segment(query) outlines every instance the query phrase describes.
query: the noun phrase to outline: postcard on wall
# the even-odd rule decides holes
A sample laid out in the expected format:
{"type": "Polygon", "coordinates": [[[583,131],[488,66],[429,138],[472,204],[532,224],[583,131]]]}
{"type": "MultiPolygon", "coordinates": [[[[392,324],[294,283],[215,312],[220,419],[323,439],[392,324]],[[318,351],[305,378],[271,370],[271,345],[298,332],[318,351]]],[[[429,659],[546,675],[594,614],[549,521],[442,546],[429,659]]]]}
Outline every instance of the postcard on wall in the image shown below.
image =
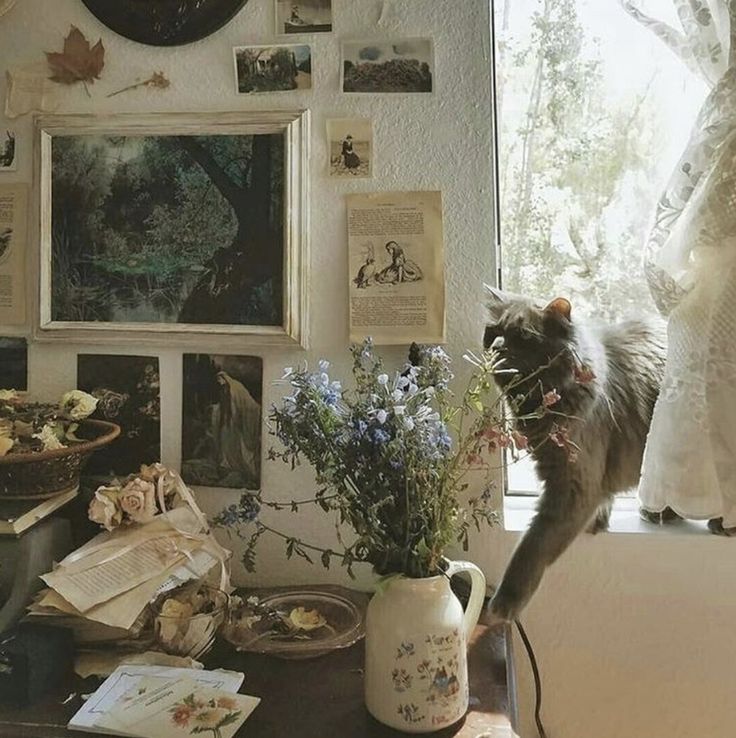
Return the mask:
{"type": "Polygon", "coordinates": [[[3,337],[0,340],[0,389],[13,389],[20,392],[27,391],[27,342],[25,338],[3,337]]]}
{"type": "Polygon", "coordinates": [[[17,158],[16,135],[13,130],[6,129],[4,133],[0,132],[0,173],[14,171],[17,169],[17,158]]]}
{"type": "Polygon", "coordinates": [[[332,0],[274,0],[275,4],[276,26],[276,34],[284,34],[328,33],[332,31],[332,0]]]}
{"type": "Polygon", "coordinates": [[[28,189],[26,185],[15,184],[13,185],[0,185],[0,324],[15,325],[23,324],[25,320],[25,265],[27,244],[26,240],[28,189]]]}
{"type": "Polygon", "coordinates": [[[299,90],[309,90],[312,86],[311,66],[312,62],[311,46],[305,44],[293,45],[283,45],[276,44],[270,45],[234,47],[234,55],[237,91],[242,94],[299,90]]]}
{"type": "Polygon", "coordinates": [[[412,342],[441,343],[445,341],[445,304],[444,259],[441,192],[429,191],[418,192],[353,194],[347,196],[350,294],[350,339],[357,342],[370,335],[377,344],[407,344],[412,342]]]}
{"type": "Polygon", "coordinates": [[[327,137],[329,157],[328,168],[328,173],[330,177],[363,178],[368,178],[372,176],[373,163],[373,134],[372,123],[371,119],[355,118],[349,119],[327,119],[327,137]]]}
{"type": "Polygon", "coordinates": [[[260,488],[261,454],[262,361],[259,357],[200,354],[184,354],[183,361],[182,477],[188,484],[217,487],[256,489],[260,488]]]}
{"type": "Polygon", "coordinates": [[[80,354],[78,358],[77,377],[77,388],[90,393],[98,399],[97,409],[91,417],[116,423],[121,426],[121,434],[111,445],[93,454],[85,468],[85,473],[90,475],[121,476],[139,471],[141,465],[160,461],[160,391],[159,362],[157,357],[143,356],[80,354]]]}
{"type": "Polygon", "coordinates": [[[434,57],[432,40],[428,38],[407,38],[405,39],[370,41],[346,41],[342,43],[342,91],[348,93],[432,93],[434,84],[434,57]]]}

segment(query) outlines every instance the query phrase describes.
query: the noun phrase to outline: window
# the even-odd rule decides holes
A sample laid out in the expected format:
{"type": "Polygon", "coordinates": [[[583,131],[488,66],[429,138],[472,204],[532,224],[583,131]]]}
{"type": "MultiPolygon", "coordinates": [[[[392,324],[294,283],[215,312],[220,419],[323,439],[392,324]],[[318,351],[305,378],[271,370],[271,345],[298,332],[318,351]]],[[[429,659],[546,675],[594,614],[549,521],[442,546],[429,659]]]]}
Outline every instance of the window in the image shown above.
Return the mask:
{"type": "MultiPolygon", "coordinates": [[[[610,320],[655,312],[642,271],[641,253],[656,200],[685,145],[694,120],[707,92],[704,82],[686,71],[681,61],[617,3],[598,0],[495,0],[493,10],[495,45],[498,201],[500,228],[500,282],[508,290],[548,300],[561,294],[571,300],[575,313],[610,320]]],[[[508,466],[507,489],[514,493],[537,493],[536,477],[530,462],[508,466]]],[[[640,0],[636,6],[677,26],[674,5],[670,0],[640,0]]]]}

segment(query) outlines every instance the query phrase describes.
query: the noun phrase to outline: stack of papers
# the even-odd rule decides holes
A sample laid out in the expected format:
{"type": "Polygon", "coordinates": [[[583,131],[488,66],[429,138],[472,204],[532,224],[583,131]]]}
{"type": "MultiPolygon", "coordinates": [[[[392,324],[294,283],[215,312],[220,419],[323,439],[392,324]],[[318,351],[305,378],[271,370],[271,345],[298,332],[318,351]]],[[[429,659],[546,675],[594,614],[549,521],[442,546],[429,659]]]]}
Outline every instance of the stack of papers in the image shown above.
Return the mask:
{"type": "Polygon", "coordinates": [[[226,671],[204,671],[163,667],[124,665],[117,668],[68,723],[68,728],[81,731],[144,738],[164,738],[210,732],[223,738],[231,738],[260,702],[259,698],[237,694],[243,680],[243,673],[226,671]]]}
{"type": "Polygon", "coordinates": [[[78,644],[137,637],[144,623],[147,605],[161,593],[173,589],[190,580],[203,578],[222,558],[213,539],[199,530],[200,524],[191,509],[183,507],[175,509],[143,526],[133,526],[102,533],[61,561],[53,571],[41,577],[49,588],[41,592],[29,608],[31,618],[44,618],[45,622],[73,628],[78,644]]]}

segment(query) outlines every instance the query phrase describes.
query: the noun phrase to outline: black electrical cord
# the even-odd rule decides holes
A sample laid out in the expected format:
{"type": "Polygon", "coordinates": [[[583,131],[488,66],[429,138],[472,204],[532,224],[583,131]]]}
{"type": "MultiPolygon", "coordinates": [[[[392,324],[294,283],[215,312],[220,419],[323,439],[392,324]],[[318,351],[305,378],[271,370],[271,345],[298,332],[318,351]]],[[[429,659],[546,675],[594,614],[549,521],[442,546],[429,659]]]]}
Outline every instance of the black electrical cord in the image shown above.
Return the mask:
{"type": "Polygon", "coordinates": [[[532,671],[535,685],[535,709],[534,713],[536,726],[539,734],[539,738],[547,738],[546,733],[541,718],[542,692],[541,678],[536,658],[530,641],[520,621],[518,619],[514,621],[527,653],[532,671]]]}

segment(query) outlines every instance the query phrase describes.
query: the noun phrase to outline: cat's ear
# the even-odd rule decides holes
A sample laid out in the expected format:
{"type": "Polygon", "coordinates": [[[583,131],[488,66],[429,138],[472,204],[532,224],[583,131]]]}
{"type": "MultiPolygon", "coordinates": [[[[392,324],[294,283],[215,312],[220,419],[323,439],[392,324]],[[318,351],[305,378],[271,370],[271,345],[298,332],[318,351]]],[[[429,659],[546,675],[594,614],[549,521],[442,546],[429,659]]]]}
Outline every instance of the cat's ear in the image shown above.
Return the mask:
{"type": "Polygon", "coordinates": [[[559,316],[564,318],[569,321],[571,320],[571,304],[566,298],[558,297],[553,300],[544,308],[544,312],[549,315],[559,316]]]}
{"type": "Polygon", "coordinates": [[[490,285],[484,282],[483,286],[486,293],[491,299],[489,302],[501,305],[510,302],[513,297],[511,294],[505,292],[499,288],[490,285]]]}

